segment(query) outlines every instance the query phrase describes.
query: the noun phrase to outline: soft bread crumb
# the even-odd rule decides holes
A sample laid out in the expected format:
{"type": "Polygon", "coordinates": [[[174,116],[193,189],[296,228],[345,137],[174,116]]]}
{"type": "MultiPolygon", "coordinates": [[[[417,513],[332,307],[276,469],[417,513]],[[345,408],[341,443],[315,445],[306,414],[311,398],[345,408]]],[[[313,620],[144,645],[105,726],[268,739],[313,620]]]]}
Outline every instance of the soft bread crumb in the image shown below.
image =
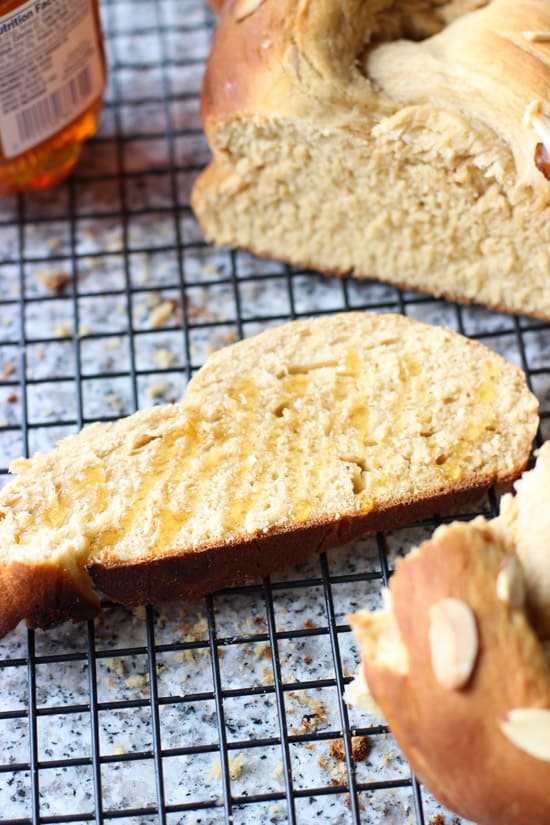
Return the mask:
{"type": "Polygon", "coordinates": [[[65,322],[58,322],[53,325],[53,332],[55,336],[60,338],[65,337],[70,337],[72,334],[72,327],[69,323],[65,322]]]}
{"type": "Polygon", "coordinates": [[[154,351],[153,360],[157,366],[158,366],[162,369],[167,369],[171,367],[174,363],[175,359],[175,355],[171,351],[166,348],[160,348],[154,351]]]}
{"type": "Polygon", "coordinates": [[[127,674],[126,665],[123,659],[117,658],[109,658],[105,660],[105,662],[107,668],[121,678],[125,678],[126,674],[127,674]]]}
{"type": "Polygon", "coordinates": [[[174,304],[170,301],[163,301],[152,309],[149,315],[148,321],[149,327],[154,328],[162,327],[172,316],[174,311],[174,304]]]}
{"type": "Polygon", "coordinates": [[[156,399],[165,395],[168,390],[169,390],[170,386],[166,381],[160,379],[155,381],[147,386],[145,392],[146,396],[151,399],[156,399]]]}
{"type": "Polygon", "coordinates": [[[129,677],[125,680],[125,684],[130,688],[142,688],[147,686],[149,681],[149,674],[136,674],[129,677]]]}
{"type": "Polygon", "coordinates": [[[281,760],[276,764],[276,765],[271,774],[272,779],[280,779],[283,775],[283,764],[281,760]]]}
{"type": "MultiPolygon", "coordinates": [[[[234,756],[230,755],[228,757],[228,767],[231,780],[236,780],[241,776],[245,763],[245,755],[241,752],[234,756]]],[[[218,759],[209,769],[208,778],[215,780],[221,780],[221,763],[218,759]]]]}
{"type": "Polygon", "coordinates": [[[245,757],[242,752],[233,757],[229,755],[228,762],[230,778],[234,780],[238,779],[242,774],[245,763],[245,757]]]}
{"type": "Polygon", "coordinates": [[[52,292],[56,293],[60,293],[71,280],[71,276],[67,273],[60,270],[50,269],[46,269],[44,270],[40,270],[35,273],[35,279],[43,286],[52,292]]]}

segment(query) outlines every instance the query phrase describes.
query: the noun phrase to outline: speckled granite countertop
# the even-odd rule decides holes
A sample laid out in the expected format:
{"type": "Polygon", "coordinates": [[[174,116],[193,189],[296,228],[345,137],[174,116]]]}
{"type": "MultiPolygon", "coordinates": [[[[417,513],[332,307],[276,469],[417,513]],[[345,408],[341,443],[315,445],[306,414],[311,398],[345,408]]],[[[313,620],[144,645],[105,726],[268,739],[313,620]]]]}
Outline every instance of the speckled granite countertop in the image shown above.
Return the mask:
{"type": "MultiPolygon", "coordinates": [[[[380,604],[381,558],[389,563],[432,530],[428,525],[386,535],[384,544],[374,536],[278,576],[189,605],[169,605],[154,611],[107,608],[93,625],[59,627],[34,634],[21,627],[0,642],[0,822],[118,822],[126,825],[243,823],[352,823],[396,825],[459,823],[422,789],[411,786],[410,771],[379,720],[342,703],[342,691],[357,666],[357,655],[344,615],[358,607],[380,604]],[[355,773],[348,775],[341,731],[357,733],[355,773]]],[[[209,155],[200,131],[197,95],[213,22],[202,0],[107,0],[102,9],[111,70],[109,90],[98,137],[87,145],[74,177],[55,191],[0,201],[0,468],[25,451],[43,450],[91,419],[111,420],[139,407],[174,399],[183,394],[189,370],[197,369],[211,350],[297,314],[356,308],[405,311],[411,316],[452,326],[481,339],[529,371],[544,413],[550,408],[550,335],[545,325],[445,303],[377,284],[331,279],[206,246],[189,208],[189,186],[209,155]]],[[[548,417],[541,423],[544,438],[550,437],[548,417]]],[[[490,510],[486,501],[475,512],[490,510]]]]}

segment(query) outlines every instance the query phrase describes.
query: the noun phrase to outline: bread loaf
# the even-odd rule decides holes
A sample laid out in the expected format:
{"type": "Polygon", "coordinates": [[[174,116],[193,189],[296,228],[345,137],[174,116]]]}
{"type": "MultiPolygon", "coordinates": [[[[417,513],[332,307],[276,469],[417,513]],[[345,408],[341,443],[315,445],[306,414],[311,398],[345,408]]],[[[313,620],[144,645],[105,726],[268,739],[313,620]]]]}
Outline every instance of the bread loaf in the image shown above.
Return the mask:
{"type": "Polygon", "coordinates": [[[541,531],[550,511],[550,442],[540,454],[536,470],[523,476],[513,508],[510,501],[501,517],[488,522],[481,518],[438,528],[431,539],[403,560],[392,577],[385,610],[376,612],[360,611],[349,618],[357,637],[368,687],[414,771],[443,805],[480,825],[546,825],[550,820],[550,688],[549,605],[550,538],[541,531]],[[543,588],[533,585],[538,579],[547,582],[543,588]]]}
{"type": "Polygon", "coordinates": [[[481,344],[450,331],[396,315],[349,313],[281,325],[215,353],[193,379],[181,403],[144,410],[114,424],[95,424],[60,442],[55,450],[13,463],[12,470],[19,475],[0,493],[0,634],[24,618],[39,626],[61,617],[78,618],[91,615],[98,609],[96,588],[118,603],[133,604],[193,597],[303,561],[309,554],[346,541],[368,530],[388,528],[470,499],[491,484],[513,480],[525,466],[537,425],[537,403],[520,370],[481,344]]]}
{"type": "Polygon", "coordinates": [[[550,120],[550,4],[544,0],[398,0],[228,0],[223,5],[204,80],[201,116],[214,159],[195,185],[191,203],[208,240],[330,273],[369,277],[465,302],[480,302],[492,308],[550,319],[550,120]]]}

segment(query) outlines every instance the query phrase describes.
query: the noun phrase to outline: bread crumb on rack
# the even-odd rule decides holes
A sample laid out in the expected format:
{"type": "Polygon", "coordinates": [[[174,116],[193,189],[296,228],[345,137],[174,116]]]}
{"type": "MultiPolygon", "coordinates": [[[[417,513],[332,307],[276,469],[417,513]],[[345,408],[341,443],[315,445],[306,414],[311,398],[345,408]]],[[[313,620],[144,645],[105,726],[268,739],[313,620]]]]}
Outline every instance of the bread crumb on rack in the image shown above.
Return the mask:
{"type": "Polygon", "coordinates": [[[55,336],[59,338],[72,336],[72,327],[69,323],[65,322],[58,322],[53,325],[53,332],[55,336]]]}
{"type": "MultiPolygon", "coordinates": [[[[364,736],[353,736],[351,741],[352,751],[352,757],[354,762],[365,761],[370,752],[371,746],[368,737],[364,736]]],[[[343,739],[332,740],[330,747],[330,753],[333,759],[344,762],[346,757],[343,739]]]]}
{"type": "Polygon", "coordinates": [[[206,617],[202,617],[195,621],[185,622],[173,628],[176,632],[181,633],[185,636],[187,641],[196,641],[207,638],[208,632],[208,623],[206,617]]]}
{"type": "Polygon", "coordinates": [[[104,661],[107,669],[113,672],[121,678],[125,677],[127,672],[126,670],[126,666],[123,660],[119,658],[109,658],[104,661]]]}
{"type": "Polygon", "coordinates": [[[162,380],[158,380],[147,386],[145,390],[145,394],[149,399],[153,400],[164,396],[168,390],[170,385],[166,381],[162,380]]]}
{"type": "Polygon", "coordinates": [[[175,355],[171,351],[164,347],[155,350],[153,357],[153,361],[159,368],[163,369],[167,369],[171,367],[174,363],[175,359],[175,355]]]}
{"type": "Polygon", "coordinates": [[[126,686],[130,688],[142,688],[148,686],[149,678],[148,674],[135,674],[128,677],[125,681],[126,686]]]}
{"type": "Polygon", "coordinates": [[[271,774],[271,778],[276,779],[278,779],[282,777],[283,773],[283,765],[282,760],[279,760],[279,761],[275,767],[271,774]]]}
{"type": "MultiPolygon", "coordinates": [[[[236,780],[241,776],[245,763],[245,757],[243,753],[239,753],[235,756],[228,755],[228,769],[231,780],[236,780]]],[[[221,763],[218,759],[210,768],[208,774],[208,779],[221,780],[221,763]]]]}
{"type": "Polygon", "coordinates": [[[269,684],[273,684],[274,680],[273,671],[268,668],[263,668],[262,671],[262,679],[261,677],[262,684],[268,685],[269,684]]]}
{"type": "Polygon", "coordinates": [[[55,293],[60,293],[71,280],[71,276],[67,273],[61,270],[53,269],[43,269],[45,270],[40,270],[35,273],[35,280],[48,290],[55,293]]]}
{"type": "MultiPolygon", "coordinates": [[[[303,706],[310,709],[313,713],[303,713],[300,724],[292,728],[292,733],[298,735],[316,731],[320,725],[326,722],[328,718],[328,713],[323,703],[319,700],[311,698],[306,695],[302,696],[295,692],[291,692],[287,695],[293,700],[303,706]]],[[[290,707],[286,710],[288,714],[295,712],[294,708],[290,707]]]]}
{"type": "Polygon", "coordinates": [[[124,403],[116,393],[109,393],[105,395],[105,401],[112,406],[116,410],[121,412],[124,408],[124,403]]]}
{"type": "Polygon", "coordinates": [[[16,362],[12,361],[7,362],[2,371],[1,376],[2,380],[6,380],[15,372],[16,368],[16,362]]]}
{"type": "Polygon", "coordinates": [[[228,760],[229,766],[229,773],[232,780],[238,779],[242,774],[245,763],[245,757],[243,753],[239,753],[234,757],[229,756],[228,760]]]}
{"type": "Polygon", "coordinates": [[[159,328],[165,324],[172,316],[174,311],[174,304],[170,301],[166,300],[156,305],[151,311],[148,318],[149,327],[154,329],[159,328]]]}
{"type": "MultiPolygon", "coordinates": [[[[447,821],[442,814],[438,813],[429,821],[428,825],[447,825],[447,821]]],[[[454,817],[450,822],[449,825],[461,825],[461,821],[458,817],[454,817]]]]}

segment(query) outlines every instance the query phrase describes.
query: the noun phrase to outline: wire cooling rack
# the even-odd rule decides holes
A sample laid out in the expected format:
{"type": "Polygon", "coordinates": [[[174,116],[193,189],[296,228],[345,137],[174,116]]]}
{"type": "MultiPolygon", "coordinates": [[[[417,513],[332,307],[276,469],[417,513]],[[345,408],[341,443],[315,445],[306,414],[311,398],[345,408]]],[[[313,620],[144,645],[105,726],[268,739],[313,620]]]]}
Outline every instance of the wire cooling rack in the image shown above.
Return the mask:
{"type": "MultiPolygon", "coordinates": [[[[461,822],[439,806],[414,779],[381,720],[344,705],[343,692],[357,666],[357,653],[344,616],[360,606],[375,607],[397,556],[431,532],[433,521],[412,528],[367,538],[267,580],[232,589],[194,603],[133,610],[108,605],[97,621],[35,633],[20,627],[0,643],[0,821],[6,825],[34,823],[124,823],[128,825],[175,825],[269,823],[347,823],[441,825],[461,822]]],[[[99,135],[87,145],[73,178],[53,192],[9,198],[0,203],[0,464],[3,481],[11,459],[43,449],[92,420],[111,420],[147,405],[176,399],[211,350],[290,318],[349,309],[402,312],[424,320],[446,324],[488,344],[524,368],[543,408],[540,439],[550,437],[550,337],[548,325],[442,302],[375,283],[327,278],[238,252],[215,250],[205,244],[188,205],[191,183],[209,155],[200,131],[197,96],[214,20],[201,0],[105,0],[102,10],[110,67],[110,83],[99,135]]],[[[495,513],[496,499],[490,495],[474,512],[495,513]]]]}

